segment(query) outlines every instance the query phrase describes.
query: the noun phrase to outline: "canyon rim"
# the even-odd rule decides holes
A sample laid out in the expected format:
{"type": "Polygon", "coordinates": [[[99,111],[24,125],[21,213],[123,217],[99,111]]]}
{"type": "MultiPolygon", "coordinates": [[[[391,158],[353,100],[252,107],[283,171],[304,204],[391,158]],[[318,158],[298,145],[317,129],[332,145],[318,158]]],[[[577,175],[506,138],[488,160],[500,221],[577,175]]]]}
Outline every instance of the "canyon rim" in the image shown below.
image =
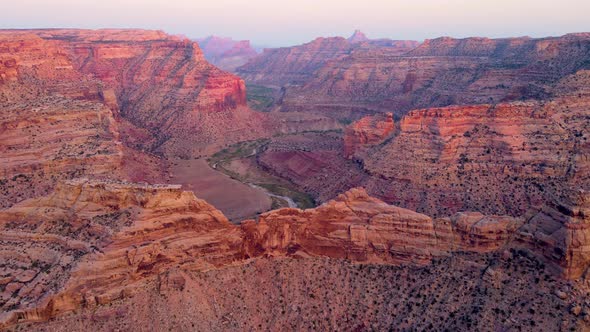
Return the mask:
{"type": "Polygon", "coordinates": [[[6,5],[15,14],[0,26],[0,330],[15,331],[590,331],[590,31],[581,14],[588,4],[561,5],[550,1],[527,14],[515,11],[514,5],[500,0],[497,7],[517,13],[529,30],[520,31],[511,24],[512,15],[503,15],[509,35],[488,29],[501,23],[471,19],[491,8],[485,1],[476,6],[451,4],[441,11],[429,0],[406,5],[371,0],[364,6],[345,2],[317,5],[284,3],[280,9],[268,2],[191,4],[178,0],[162,8],[159,0],[145,5],[124,24],[104,12],[119,13],[133,3],[125,0],[116,5],[109,0],[93,8],[79,3],[53,17],[54,9],[65,9],[58,0],[53,9],[40,4],[27,19],[20,4],[6,5]],[[437,15],[449,19],[463,18],[461,31],[439,22],[437,15]],[[555,19],[540,28],[536,14],[551,7],[544,15],[555,19]],[[403,17],[431,17],[418,27],[403,17]],[[390,32],[402,22],[407,28],[390,32]]]}

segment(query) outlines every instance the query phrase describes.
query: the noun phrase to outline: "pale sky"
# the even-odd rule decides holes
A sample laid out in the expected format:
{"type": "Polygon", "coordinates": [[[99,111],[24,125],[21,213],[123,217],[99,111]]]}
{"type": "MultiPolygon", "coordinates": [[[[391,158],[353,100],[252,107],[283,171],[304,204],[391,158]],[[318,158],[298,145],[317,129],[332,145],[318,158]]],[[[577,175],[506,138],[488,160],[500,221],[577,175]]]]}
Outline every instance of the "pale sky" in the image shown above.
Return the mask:
{"type": "Polygon", "coordinates": [[[257,45],[278,46],[301,44],[319,36],[348,36],[356,29],[360,29],[371,38],[383,38],[420,40],[442,36],[463,37],[474,36],[503,37],[528,35],[534,37],[561,35],[570,32],[590,32],[590,0],[412,0],[408,1],[390,0],[179,0],[3,0],[0,28],[40,28],[63,27],[86,28],[106,28],[110,27],[160,29],[172,34],[182,34],[191,38],[208,36],[212,34],[250,40],[257,45]]]}

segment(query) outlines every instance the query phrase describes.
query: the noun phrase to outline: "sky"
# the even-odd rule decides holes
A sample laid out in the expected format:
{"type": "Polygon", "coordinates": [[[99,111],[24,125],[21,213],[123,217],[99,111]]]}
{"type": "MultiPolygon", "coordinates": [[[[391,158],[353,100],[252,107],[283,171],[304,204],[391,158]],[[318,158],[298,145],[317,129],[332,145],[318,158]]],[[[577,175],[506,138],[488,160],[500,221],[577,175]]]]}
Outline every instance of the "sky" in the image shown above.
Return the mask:
{"type": "Polygon", "coordinates": [[[193,38],[215,35],[251,40],[253,44],[265,46],[287,46],[307,42],[319,36],[350,36],[355,29],[360,29],[371,38],[384,38],[421,40],[443,36],[462,37],[476,36],[495,37],[529,36],[533,37],[556,36],[571,32],[590,32],[590,0],[409,0],[241,0],[23,0],[5,0],[1,5],[3,13],[0,28],[137,28],[156,29],[193,38]]]}

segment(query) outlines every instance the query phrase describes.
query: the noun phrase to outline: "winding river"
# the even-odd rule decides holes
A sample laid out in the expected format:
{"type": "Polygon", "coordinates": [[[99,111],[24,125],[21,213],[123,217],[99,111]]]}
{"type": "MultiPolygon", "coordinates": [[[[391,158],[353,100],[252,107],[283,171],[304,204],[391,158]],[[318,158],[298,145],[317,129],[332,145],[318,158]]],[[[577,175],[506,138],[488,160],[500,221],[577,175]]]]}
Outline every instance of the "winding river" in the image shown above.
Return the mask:
{"type": "Polygon", "coordinates": [[[285,196],[277,195],[260,186],[251,183],[247,183],[250,187],[264,191],[269,197],[273,197],[281,199],[287,202],[289,207],[292,208],[298,208],[298,205],[289,197],[285,196]]]}

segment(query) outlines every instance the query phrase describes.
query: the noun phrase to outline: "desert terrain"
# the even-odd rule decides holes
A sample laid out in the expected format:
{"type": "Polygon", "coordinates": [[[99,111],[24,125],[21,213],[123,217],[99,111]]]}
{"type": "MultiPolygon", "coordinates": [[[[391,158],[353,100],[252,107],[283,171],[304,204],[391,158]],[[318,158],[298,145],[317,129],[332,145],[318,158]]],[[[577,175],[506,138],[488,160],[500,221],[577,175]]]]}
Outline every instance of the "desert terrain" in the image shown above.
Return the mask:
{"type": "Polygon", "coordinates": [[[248,42],[214,36],[196,40],[152,29],[22,29],[0,31],[0,329],[14,331],[210,330],[214,331],[323,330],[367,331],[371,330],[582,331],[590,329],[590,140],[590,33],[576,33],[544,38],[438,38],[421,41],[369,38],[359,30],[349,37],[320,37],[300,45],[257,50],[248,42]]]}

